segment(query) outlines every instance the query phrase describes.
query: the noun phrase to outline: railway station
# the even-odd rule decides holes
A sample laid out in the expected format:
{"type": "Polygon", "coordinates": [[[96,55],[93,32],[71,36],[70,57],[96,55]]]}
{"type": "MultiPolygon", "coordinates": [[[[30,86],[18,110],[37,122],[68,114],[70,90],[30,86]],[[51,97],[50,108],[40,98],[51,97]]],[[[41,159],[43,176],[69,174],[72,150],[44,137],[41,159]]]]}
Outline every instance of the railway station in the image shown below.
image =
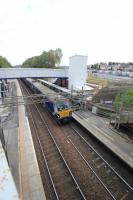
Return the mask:
{"type": "MultiPolygon", "coordinates": [[[[86,83],[87,71],[87,56],[76,55],[70,57],[69,68],[59,69],[0,69],[1,87],[0,114],[1,127],[0,132],[0,200],[9,199],[35,200],[72,199],[98,199],[102,200],[107,199],[133,200],[133,137],[132,126],[133,122],[132,111],[128,112],[128,119],[121,118],[118,124],[109,116],[115,116],[115,112],[109,105],[106,109],[106,116],[104,104],[97,103],[100,95],[99,91],[103,91],[97,85],[86,83]],[[129,124],[128,135],[120,129],[116,129],[114,125],[129,124]],[[57,84],[61,79],[65,87],[57,84]]],[[[101,101],[109,101],[104,97],[101,101]]]]}

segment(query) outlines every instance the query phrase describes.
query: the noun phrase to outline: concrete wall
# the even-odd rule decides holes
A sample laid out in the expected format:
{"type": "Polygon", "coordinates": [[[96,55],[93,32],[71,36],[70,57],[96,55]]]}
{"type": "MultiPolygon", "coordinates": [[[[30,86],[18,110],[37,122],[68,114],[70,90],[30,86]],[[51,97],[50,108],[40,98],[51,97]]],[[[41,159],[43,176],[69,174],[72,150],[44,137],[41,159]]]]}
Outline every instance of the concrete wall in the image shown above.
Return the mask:
{"type": "Polygon", "coordinates": [[[68,73],[69,79],[69,88],[70,90],[72,85],[73,87],[73,89],[81,89],[84,84],[86,83],[87,73],[87,56],[76,55],[71,57],[70,58],[70,64],[68,73]]]}

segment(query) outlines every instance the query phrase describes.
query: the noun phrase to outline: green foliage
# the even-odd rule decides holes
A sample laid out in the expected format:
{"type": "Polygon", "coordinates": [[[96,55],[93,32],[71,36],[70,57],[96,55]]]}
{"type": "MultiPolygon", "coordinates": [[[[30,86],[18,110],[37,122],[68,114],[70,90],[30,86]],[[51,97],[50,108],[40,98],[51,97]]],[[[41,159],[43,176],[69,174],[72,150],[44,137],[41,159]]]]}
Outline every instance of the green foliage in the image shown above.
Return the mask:
{"type": "Polygon", "coordinates": [[[114,103],[113,103],[116,108],[119,108],[120,106],[121,98],[121,94],[119,93],[115,98],[114,103]]]}
{"type": "Polygon", "coordinates": [[[117,109],[118,108],[123,104],[124,107],[133,107],[133,89],[130,89],[128,90],[118,94],[115,98],[114,105],[117,109]]]}
{"type": "Polygon", "coordinates": [[[59,48],[55,50],[49,50],[48,52],[44,51],[40,56],[35,56],[26,60],[22,65],[23,67],[40,68],[53,68],[60,64],[62,56],[62,50],[59,48]]]}
{"type": "Polygon", "coordinates": [[[125,105],[127,106],[131,106],[129,105],[133,106],[133,89],[129,89],[126,95],[125,96],[125,105]]]}
{"type": "Polygon", "coordinates": [[[1,56],[0,57],[0,68],[4,68],[11,67],[11,65],[6,58],[5,58],[1,56]]]}

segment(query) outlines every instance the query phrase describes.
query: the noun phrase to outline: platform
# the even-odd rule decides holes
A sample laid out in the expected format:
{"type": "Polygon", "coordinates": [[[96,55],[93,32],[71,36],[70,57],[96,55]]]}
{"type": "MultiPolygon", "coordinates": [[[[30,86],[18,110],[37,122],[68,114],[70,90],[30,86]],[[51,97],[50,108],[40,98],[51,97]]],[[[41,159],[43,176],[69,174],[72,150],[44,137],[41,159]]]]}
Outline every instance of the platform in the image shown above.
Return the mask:
{"type": "MultiPolygon", "coordinates": [[[[18,107],[19,123],[19,146],[20,166],[20,178],[21,182],[20,187],[20,193],[21,199],[26,200],[46,200],[45,193],[44,191],[42,182],[39,169],[35,152],[33,143],[30,129],[28,119],[25,114],[25,107],[22,105],[18,107]]],[[[16,80],[17,90],[17,94],[18,96],[22,96],[22,94],[18,83],[16,80]]]]}
{"type": "Polygon", "coordinates": [[[133,169],[133,141],[128,140],[127,138],[123,138],[121,134],[119,132],[115,131],[110,127],[109,126],[109,120],[105,118],[100,117],[93,114],[89,111],[77,111],[73,113],[73,118],[78,122],[92,134],[100,141],[106,146],[113,152],[122,160],[129,166],[133,169]]]}

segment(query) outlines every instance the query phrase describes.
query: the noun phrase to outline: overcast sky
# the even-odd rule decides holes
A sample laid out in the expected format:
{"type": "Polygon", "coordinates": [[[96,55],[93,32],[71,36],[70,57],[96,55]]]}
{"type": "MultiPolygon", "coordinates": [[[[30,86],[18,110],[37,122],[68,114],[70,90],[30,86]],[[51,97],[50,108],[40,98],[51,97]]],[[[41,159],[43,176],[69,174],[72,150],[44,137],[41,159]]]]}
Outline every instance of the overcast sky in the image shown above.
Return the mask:
{"type": "Polygon", "coordinates": [[[126,62],[133,61],[133,0],[0,0],[0,54],[8,59],[13,65],[22,63],[27,58],[32,56],[41,54],[45,50],[61,48],[63,52],[62,65],[69,65],[69,56],[76,54],[88,55],[88,64],[104,61],[102,62],[115,61],[126,62]]]}

